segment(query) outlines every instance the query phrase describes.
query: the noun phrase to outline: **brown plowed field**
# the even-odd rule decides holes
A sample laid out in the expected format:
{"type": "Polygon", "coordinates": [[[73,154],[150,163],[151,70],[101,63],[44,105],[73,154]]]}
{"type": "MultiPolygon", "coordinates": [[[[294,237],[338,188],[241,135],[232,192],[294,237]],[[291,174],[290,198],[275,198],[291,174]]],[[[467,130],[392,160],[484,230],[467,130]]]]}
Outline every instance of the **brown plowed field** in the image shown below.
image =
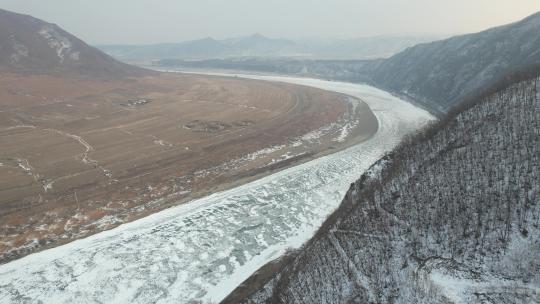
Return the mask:
{"type": "Polygon", "coordinates": [[[366,105],[352,111],[347,96],[300,86],[252,80],[162,73],[152,76],[122,80],[70,79],[55,76],[6,74],[0,75],[0,262],[11,260],[40,249],[56,245],[113,227],[163,209],[246,181],[345,145],[335,141],[330,133],[321,135],[315,140],[301,140],[302,136],[343,119],[345,114],[360,118],[360,124],[349,136],[358,140],[367,138],[376,131],[376,119],[366,105]]]}

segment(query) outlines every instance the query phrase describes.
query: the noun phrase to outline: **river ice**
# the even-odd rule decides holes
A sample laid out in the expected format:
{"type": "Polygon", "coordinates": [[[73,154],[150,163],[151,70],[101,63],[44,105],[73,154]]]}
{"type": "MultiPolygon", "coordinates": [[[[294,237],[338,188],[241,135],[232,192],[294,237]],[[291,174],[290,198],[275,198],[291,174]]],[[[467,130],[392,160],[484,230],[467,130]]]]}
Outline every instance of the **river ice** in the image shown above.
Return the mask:
{"type": "Polygon", "coordinates": [[[379,121],[379,130],[370,140],[342,151],[282,171],[245,185],[166,210],[102,233],[55,248],[43,251],[0,266],[0,303],[189,303],[194,300],[205,302],[218,302],[262,265],[279,256],[289,247],[298,247],[308,240],[331,212],[337,208],[348,188],[370,165],[395,146],[404,135],[418,129],[434,118],[428,113],[383,91],[364,85],[300,78],[238,75],[244,77],[301,84],[344,93],[357,97],[369,104],[379,121]]]}

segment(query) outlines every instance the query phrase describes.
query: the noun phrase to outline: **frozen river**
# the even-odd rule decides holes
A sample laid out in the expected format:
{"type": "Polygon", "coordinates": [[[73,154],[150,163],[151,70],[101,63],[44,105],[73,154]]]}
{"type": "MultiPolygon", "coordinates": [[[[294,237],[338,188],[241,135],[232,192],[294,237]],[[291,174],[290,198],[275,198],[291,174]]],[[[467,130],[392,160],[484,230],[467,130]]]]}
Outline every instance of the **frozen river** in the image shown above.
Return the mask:
{"type": "Polygon", "coordinates": [[[433,118],[430,114],[377,89],[363,85],[299,78],[264,76],[246,76],[252,78],[301,84],[348,94],[360,98],[369,105],[379,120],[379,131],[370,140],[337,153],[320,158],[266,177],[248,184],[157,213],[148,217],[66,245],[40,252],[0,266],[0,303],[189,303],[193,300],[218,302],[263,264],[279,256],[289,247],[297,247],[307,241],[329,214],[336,209],[349,187],[370,165],[395,146],[404,135],[421,127],[433,118]]]}

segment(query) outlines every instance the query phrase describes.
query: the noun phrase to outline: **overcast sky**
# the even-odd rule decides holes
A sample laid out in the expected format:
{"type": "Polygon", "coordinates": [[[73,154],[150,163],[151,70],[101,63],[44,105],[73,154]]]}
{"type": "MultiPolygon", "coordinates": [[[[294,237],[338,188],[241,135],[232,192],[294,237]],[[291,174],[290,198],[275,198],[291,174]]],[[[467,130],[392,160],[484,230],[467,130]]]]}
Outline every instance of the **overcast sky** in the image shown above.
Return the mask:
{"type": "Polygon", "coordinates": [[[297,38],[345,38],[399,34],[450,34],[474,32],[494,26],[516,21],[540,10],[540,0],[192,0],[0,0],[0,8],[32,15],[58,25],[92,44],[142,44],[162,42],[175,42],[206,37],[223,38],[259,33],[270,37],[297,38]]]}

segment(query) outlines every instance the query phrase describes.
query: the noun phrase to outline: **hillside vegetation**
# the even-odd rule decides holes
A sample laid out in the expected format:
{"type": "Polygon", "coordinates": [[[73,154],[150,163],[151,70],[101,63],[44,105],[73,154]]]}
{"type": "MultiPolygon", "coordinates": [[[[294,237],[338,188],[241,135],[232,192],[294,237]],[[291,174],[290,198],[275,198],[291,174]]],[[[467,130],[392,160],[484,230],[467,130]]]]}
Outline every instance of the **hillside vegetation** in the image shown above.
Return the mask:
{"type": "Polygon", "coordinates": [[[264,274],[258,273],[228,298],[225,303],[499,303],[540,303],[540,267],[540,107],[539,78],[518,82],[469,104],[421,134],[405,141],[393,152],[378,162],[351,187],[340,208],[332,215],[309,243],[282,263],[283,267],[257,289],[264,274]]]}
{"type": "Polygon", "coordinates": [[[519,22],[487,30],[483,32],[455,37],[437,42],[415,46],[380,63],[371,75],[372,82],[381,88],[407,96],[414,100],[445,111],[454,106],[465,97],[479,89],[489,85],[510,73],[514,72],[531,65],[540,63],[540,12],[519,22]]]}
{"type": "Polygon", "coordinates": [[[253,58],[275,58],[326,59],[356,59],[387,58],[413,45],[437,40],[439,36],[430,35],[424,36],[381,36],[352,39],[307,39],[293,40],[269,38],[259,34],[249,36],[219,40],[207,38],[177,43],[165,43],[149,45],[103,45],[98,47],[105,52],[122,60],[141,61],[156,59],[181,60],[193,60],[246,57],[253,58]]]}

